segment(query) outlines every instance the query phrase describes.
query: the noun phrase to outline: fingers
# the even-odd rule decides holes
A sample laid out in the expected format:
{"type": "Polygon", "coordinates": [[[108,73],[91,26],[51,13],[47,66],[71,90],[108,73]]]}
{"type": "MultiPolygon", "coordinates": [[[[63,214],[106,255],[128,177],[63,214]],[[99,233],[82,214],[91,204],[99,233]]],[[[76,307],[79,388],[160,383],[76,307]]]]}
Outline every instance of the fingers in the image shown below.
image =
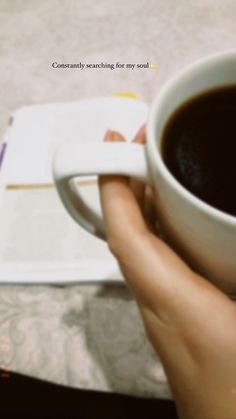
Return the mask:
{"type": "MultiPolygon", "coordinates": [[[[110,248],[117,258],[119,262],[124,275],[139,298],[151,300],[156,303],[154,288],[160,293],[160,289],[170,288],[171,282],[175,282],[176,275],[183,276],[183,272],[185,265],[169,247],[156,237],[151,235],[148,229],[137,201],[129,185],[129,178],[122,176],[114,175],[110,176],[99,176],[99,185],[101,204],[103,211],[108,241],[110,248]]],[[[117,132],[106,132],[105,141],[124,141],[124,137],[117,132]]],[[[136,183],[135,187],[140,187],[136,183]]]]}
{"type": "MultiPolygon", "coordinates": [[[[131,190],[138,203],[142,213],[144,215],[147,226],[151,231],[155,231],[157,234],[157,230],[155,227],[155,222],[156,216],[154,204],[152,188],[150,186],[146,186],[145,183],[132,178],[129,181],[122,176],[101,176],[99,182],[101,186],[101,182],[104,187],[105,183],[113,181],[113,187],[115,180],[122,183],[128,183],[131,190]]],[[[119,133],[115,131],[108,130],[105,135],[104,140],[106,142],[125,142],[125,138],[119,133]]],[[[141,144],[145,144],[146,140],[146,124],[143,124],[136,134],[132,142],[141,144]]]]}
{"type": "MultiPolygon", "coordinates": [[[[142,209],[144,203],[145,191],[145,184],[142,182],[135,179],[131,178],[129,183],[130,187],[134,194],[138,202],[142,209]]],[[[125,142],[125,138],[119,133],[115,131],[108,130],[105,135],[104,140],[106,142],[125,142]]],[[[138,143],[141,144],[145,144],[146,142],[146,134],[145,130],[146,128],[146,124],[143,124],[136,134],[132,142],[138,143]]]]}
{"type": "Polygon", "coordinates": [[[105,134],[103,141],[106,142],[125,142],[125,140],[124,136],[119,133],[115,131],[107,130],[107,132],[105,134]]]}
{"type": "MultiPolygon", "coordinates": [[[[101,204],[104,216],[108,241],[112,248],[114,242],[118,243],[121,239],[122,244],[127,232],[128,240],[135,240],[135,233],[146,228],[139,206],[129,186],[129,178],[124,176],[114,175],[105,176],[103,175],[98,178],[101,204]]],[[[126,141],[120,133],[113,131],[107,131],[104,138],[104,141],[126,141]]]]}

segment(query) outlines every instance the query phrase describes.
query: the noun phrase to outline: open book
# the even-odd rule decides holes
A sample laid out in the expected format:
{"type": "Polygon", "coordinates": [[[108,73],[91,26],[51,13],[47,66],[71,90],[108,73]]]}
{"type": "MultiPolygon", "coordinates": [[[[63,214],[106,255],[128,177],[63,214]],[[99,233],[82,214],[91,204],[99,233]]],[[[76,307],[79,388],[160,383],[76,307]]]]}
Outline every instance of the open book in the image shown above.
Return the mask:
{"type": "MultiPolygon", "coordinates": [[[[116,96],[62,104],[49,104],[24,107],[13,113],[0,153],[0,255],[0,283],[59,283],[97,281],[122,281],[122,275],[116,261],[110,252],[105,242],[93,236],[81,228],[70,216],[63,207],[53,183],[51,169],[53,153],[61,142],[73,139],[84,142],[91,141],[102,141],[105,131],[109,128],[117,130],[124,134],[127,140],[131,140],[138,128],[147,120],[147,105],[139,100],[116,96]]],[[[82,194],[86,200],[100,205],[95,177],[79,181],[82,194]]]]}

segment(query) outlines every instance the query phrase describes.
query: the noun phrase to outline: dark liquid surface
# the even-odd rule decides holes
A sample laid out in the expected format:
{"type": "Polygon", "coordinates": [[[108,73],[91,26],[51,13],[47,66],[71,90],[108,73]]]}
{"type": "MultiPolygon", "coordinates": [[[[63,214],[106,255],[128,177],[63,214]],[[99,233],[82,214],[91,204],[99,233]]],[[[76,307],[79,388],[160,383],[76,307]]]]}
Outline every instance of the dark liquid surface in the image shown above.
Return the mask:
{"type": "Polygon", "coordinates": [[[193,98],[184,104],[175,111],[167,122],[164,131],[162,141],[162,155],[165,163],[169,170],[173,175],[182,185],[196,196],[214,207],[236,217],[236,85],[227,87],[211,90],[193,98]]]}

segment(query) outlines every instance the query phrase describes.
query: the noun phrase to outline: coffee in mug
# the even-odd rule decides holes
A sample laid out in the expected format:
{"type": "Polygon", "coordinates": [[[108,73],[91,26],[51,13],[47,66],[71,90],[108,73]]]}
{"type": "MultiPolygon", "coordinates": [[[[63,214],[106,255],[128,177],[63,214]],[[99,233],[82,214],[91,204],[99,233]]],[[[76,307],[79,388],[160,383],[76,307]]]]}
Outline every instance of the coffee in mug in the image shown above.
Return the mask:
{"type": "Polygon", "coordinates": [[[236,85],[215,88],[211,89],[188,100],[180,106],[177,109],[169,118],[164,128],[161,146],[161,150],[164,161],[169,170],[173,175],[185,188],[203,201],[212,206],[231,215],[236,216],[236,198],[235,194],[236,174],[236,85]]]}

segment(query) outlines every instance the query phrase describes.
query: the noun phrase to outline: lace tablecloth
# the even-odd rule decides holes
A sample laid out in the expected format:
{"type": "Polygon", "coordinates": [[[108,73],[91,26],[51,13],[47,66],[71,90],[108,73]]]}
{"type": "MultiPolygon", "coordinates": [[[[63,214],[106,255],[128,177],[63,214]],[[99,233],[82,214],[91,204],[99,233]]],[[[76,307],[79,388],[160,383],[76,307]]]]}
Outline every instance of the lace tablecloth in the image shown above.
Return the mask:
{"type": "MultiPolygon", "coordinates": [[[[0,133],[2,139],[11,112],[22,105],[48,102],[69,101],[92,97],[107,96],[118,91],[133,91],[149,103],[156,94],[163,82],[185,65],[210,53],[234,47],[236,43],[236,4],[234,0],[178,0],[112,0],[81,0],[77,1],[55,0],[30,0],[26,2],[1,0],[0,7],[1,70],[0,133]],[[52,69],[52,63],[76,63],[81,62],[94,63],[104,62],[137,63],[151,62],[158,65],[156,70],[108,69],[93,69],[86,71],[71,69],[52,69]]],[[[162,367],[146,338],[138,310],[127,289],[122,286],[88,286],[78,285],[69,287],[5,286],[0,287],[0,361],[2,367],[7,366],[12,370],[77,387],[156,397],[171,397],[162,367]]]]}

